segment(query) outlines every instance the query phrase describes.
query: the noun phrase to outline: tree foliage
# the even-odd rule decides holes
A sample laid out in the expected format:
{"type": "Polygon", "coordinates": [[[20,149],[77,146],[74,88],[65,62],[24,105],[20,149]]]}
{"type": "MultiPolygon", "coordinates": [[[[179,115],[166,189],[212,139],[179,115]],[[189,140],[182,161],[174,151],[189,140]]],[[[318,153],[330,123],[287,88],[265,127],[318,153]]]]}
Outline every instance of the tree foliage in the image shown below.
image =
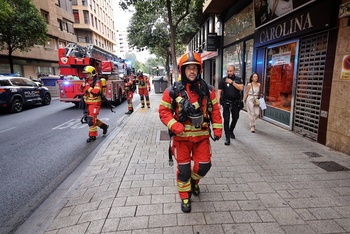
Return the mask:
{"type": "MultiPolygon", "coordinates": [[[[170,57],[174,68],[177,67],[177,53],[183,53],[184,49],[183,41],[185,37],[198,31],[199,27],[196,20],[202,9],[203,4],[203,0],[121,0],[120,5],[123,9],[127,9],[131,7],[135,8],[135,13],[131,19],[131,22],[128,29],[128,37],[129,45],[138,48],[146,48],[148,49],[157,56],[164,58],[167,72],[169,74],[170,60],[169,62],[170,57]]],[[[178,75],[178,70],[173,68],[173,73],[176,78],[178,75]]]]}
{"type": "Polygon", "coordinates": [[[0,0],[0,50],[8,50],[8,57],[11,69],[11,73],[13,73],[13,62],[12,53],[16,50],[25,51],[25,52],[29,51],[36,44],[41,45],[45,45],[47,38],[47,25],[36,6],[29,0],[0,0]]]}

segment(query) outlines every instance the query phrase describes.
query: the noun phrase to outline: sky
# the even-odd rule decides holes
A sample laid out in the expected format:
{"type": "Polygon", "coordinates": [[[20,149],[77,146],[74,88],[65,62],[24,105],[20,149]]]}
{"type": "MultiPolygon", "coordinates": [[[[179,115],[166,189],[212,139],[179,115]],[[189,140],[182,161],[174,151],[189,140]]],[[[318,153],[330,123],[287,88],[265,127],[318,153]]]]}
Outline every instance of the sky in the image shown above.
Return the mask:
{"type": "MultiPolygon", "coordinates": [[[[112,3],[115,21],[115,26],[116,30],[121,29],[125,29],[128,27],[130,19],[131,19],[132,15],[133,14],[131,10],[122,10],[119,5],[120,0],[113,0],[112,3]]],[[[139,62],[145,63],[148,57],[154,57],[154,55],[151,55],[148,50],[144,50],[146,51],[141,51],[136,53],[137,58],[139,62]]]]}
{"type": "Polygon", "coordinates": [[[122,10],[119,5],[120,0],[113,0],[112,3],[115,21],[115,25],[116,29],[126,29],[129,24],[129,20],[130,20],[132,16],[132,12],[129,10],[122,10]]]}

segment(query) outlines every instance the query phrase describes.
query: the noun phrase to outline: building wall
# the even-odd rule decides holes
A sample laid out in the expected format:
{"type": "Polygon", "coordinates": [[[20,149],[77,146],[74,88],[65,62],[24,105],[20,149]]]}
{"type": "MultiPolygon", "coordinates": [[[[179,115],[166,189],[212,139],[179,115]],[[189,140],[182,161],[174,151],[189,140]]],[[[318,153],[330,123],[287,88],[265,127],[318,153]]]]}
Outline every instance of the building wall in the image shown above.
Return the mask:
{"type": "Polygon", "coordinates": [[[78,11],[79,13],[79,22],[75,22],[74,28],[79,30],[79,35],[85,35],[91,38],[91,42],[83,42],[79,40],[78,44],[85,46],[88,44],[93,44],[103,49],[112,53],[114,49],[116,37],[113,10],[111,0],[90,0],[84,5],[82,5],[82,1],[76,1],[77,5],[73,4],[73,10],[78,11]]]}
{"type": "MultiPolygon", "coordinates": [[[[22,70],[18,71],[20,75],[29,77],[30,76],[37,78],[38,74],[38,70],[43,70],[38,67],[44,67],[52,69],[52,73],[58,74],[58,55],[57,53],[59,46],[63,46],[69,42],[76,42],[76,36],[70,32],[60,30],[58,21],[63,20],[73,25],[74,19],[72,12],[67,10],[71,9],[71,1],[65,0],[65,8],[56,5],[57,0],[46,0],[48,1],[32,0],[33,4],[38,8],[40,12],[44,12],[48,13],[46,20],[48,24],[48,34],[49,39],[45,47],[37,45],[31,48],[29,52],[22,52],[18,50],[13,51],[14,63],[21,66],[22,70]]],[[[0,66],[2,66],[4,71],[9,67],[7,58],[6,56],[8,52],[5,49],[0,52],[0,66]]]]}
{"type": "MultiPolygon", "coordinates": [[[[337,45],[333,76],[330,103],[327,134],[326,145],[334,149],[345,153],[350,155],[350,111],[349,107],[350,93],[350,80],[341,80],[341,71],[343,60],[344,55],[350,55],[350,46],[349,42],[350,34],[349,18],[339,18],[339,27],[337,45]]],[[[349,0],[343,0],[342,3],[350,2],[349,0]]]]}

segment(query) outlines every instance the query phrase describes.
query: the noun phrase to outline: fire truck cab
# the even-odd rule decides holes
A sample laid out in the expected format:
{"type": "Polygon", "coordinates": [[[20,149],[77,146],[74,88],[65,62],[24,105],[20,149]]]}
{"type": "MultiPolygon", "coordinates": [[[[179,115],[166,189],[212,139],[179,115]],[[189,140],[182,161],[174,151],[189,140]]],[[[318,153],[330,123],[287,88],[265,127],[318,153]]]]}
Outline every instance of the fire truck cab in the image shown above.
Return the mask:
{"type": "Polygon", "coordinates": [[[82,96],[82,92],[78,89],[84,81],[83,79],[87,76],[82,72],[84,67],[90,65],[95,67],[98,77],[106,79],[106,86],[103,94],[109,102],[110,101],[113,105],[117,105],[125,100],[124,83],[120,75],[121,74],[126,75],[128,67],[125,61],[115,55],[101,49],[93,45],[89,45],[85,47],[73,43],[69,43],[65,48],[59,48],[58,52],[60,75],[60,79],[58,80],[59,98],[61,102],[73,102],[77,107],[82,96]]]}

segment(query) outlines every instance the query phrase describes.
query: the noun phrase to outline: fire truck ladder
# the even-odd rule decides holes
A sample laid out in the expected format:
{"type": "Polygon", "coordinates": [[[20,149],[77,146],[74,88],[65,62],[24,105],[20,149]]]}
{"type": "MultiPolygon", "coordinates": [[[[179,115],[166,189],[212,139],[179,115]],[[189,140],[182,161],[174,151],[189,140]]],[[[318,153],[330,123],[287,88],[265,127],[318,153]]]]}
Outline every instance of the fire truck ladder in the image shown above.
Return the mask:
{"type": "Polygon", "coordinates": [[[69,43],[66,47],[66,57],[72,56],[75,57],[79,58],[88,57],[87,54],[87,49],[85,47],[78,45],[75,43],[69,43]]]}

